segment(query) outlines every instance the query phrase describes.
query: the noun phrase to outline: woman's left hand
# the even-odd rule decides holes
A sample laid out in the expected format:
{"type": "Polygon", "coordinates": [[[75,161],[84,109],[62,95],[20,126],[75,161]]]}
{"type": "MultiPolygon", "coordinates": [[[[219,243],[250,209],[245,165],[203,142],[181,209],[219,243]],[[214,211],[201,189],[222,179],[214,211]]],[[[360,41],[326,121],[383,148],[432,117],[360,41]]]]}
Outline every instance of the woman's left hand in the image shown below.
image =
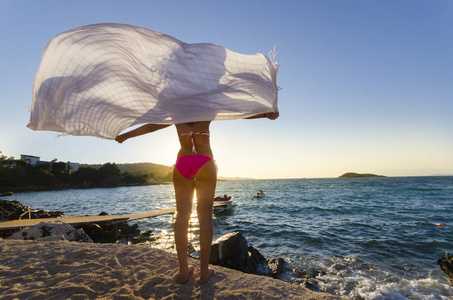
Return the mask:
{"type": "Polygon", "coordinates": [[[121,144],[122,143],[126,140],[129,139],[124,135],[126,134],[121,134],[123,135],[119,135],[115,138],[115,142],[116,141],[121,144]]]}

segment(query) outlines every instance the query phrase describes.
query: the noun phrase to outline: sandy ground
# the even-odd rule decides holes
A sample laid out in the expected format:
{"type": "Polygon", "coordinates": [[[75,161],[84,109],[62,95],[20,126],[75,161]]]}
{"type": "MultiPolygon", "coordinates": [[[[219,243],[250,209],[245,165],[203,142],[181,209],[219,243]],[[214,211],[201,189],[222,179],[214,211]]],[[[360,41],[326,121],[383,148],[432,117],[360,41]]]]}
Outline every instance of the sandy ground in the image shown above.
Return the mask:
{"type": "Polygon", "coordinates": [[[198,261],[190,258],[190,262],[195,266],[195,270],[189,282],[183,285],[178,283],[178,267],[177,258],[174,254],[140,245],[97,244],[62,241],[36,241],[0,240],[0,299],[340,299],[328,294],[314,292],[303,287],[270,278],[247,274],[213,265],[215,273],[208,283],[198,284],[198,261]]]}

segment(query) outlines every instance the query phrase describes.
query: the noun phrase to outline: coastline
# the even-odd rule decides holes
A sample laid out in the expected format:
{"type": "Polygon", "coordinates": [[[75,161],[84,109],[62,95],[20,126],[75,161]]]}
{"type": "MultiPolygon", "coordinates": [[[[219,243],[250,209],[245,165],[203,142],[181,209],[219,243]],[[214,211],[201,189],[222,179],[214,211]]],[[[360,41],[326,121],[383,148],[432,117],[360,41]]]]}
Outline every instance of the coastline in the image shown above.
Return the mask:
{"type": "Polygon", "coordinates": [[[152,181],[150,182],[142,183],[138,183],[120,184],[113,186],[99,186],[85,187],[69,186],[51,187],[29,186],[12,187],[4,188],[0,188],[0,193],[9,193],[34,192],[49,191],[72,190],[70,189],[79,190],[83,190],[103,188],[108,189],[108,188],[129,187],[143,186],[160,185],[168,185],[172,184],[171,182],[161,181],[152,181]]]}
{"type": "MultiPolygon", "coordinates": [[[[447,209],[443,209],[451,197],[451,177],[401,177],[397,178],[347,180],[335,179],[305,180],[276,180],[241,182],[235,181],[219,183],[218,194],[234,192],[236,202],[231,211],[218,216],[216,223],[216,237],[233,230],[240,230],[250,243],[268,258],[280,255],[289,261],[296,272],[296,283],[307,274],[311,275],[306,286],[315,291],[327,291],[336,295],[367,298],[380,297],[428,298],[432,296],[448,299],[452,297],[453,290],[445,275],[434,262],[446,251],[453,252],[445,238],[451,235],[450,216],[447,209]],[[347,235],[335,233],[339,220],[348,221],[350,217],[359,216],[371,209],[372,213],[366,221],[341,223],[349,231],[347,235]],[[264,187],[269,197],[256,201],[249,201],[251,192],[264,187]],[[399,211],[404,211],[414,203],[422,205],[403,218],[399,211]],[[413,239],[414,234],[428,236],[432,239],[424,241],[413,239]],[[371,239],[382,239],[379,247],[367,243],[371,239]],[[404,269],[400,267],[400,262],[404,263],[404,269]],[[438,247],[432,247],[433,240],[438,247]],[[273,202],[278,199],[278,206],[273,202]]],[[[96,214],[102,209],[117,215],[134,207],[138,210],[144,207],[169,207],[174,204],[168,196],[172,191],[172,186],[163,186],[148,188],[134,188],[85,190],[17,194],[16,199],[29,206],[68,211],[73,215],[96,214]]],[[[172,228],[170,218],[153,218],[141,224],[141,230],[156,229],[155,234],[163,239],[155,246],[166,250],[172,228]]],[[[197,247],[196,234],[192,242],[197,247]]]]}
{"type": "Polygon", "coordinates": [[[189,257],[189,263],[195,265],[195,271],[187,284],[181,285],[178,281],[178,262],[175,254],[141,245],[99,244],[49,240],[45,241],[0,240],[0,293],[4,299],[26,298],[67,299],[74,297],[79,299],[108,298],[145,299],[324,299],[342,299],[339,297],[325,293],[315,292],[296,284],[291,284],[277,279],[249,274],[217,266],[211,266],[216,272],[207,284],[198,284],[198,261],[189,257]]]}

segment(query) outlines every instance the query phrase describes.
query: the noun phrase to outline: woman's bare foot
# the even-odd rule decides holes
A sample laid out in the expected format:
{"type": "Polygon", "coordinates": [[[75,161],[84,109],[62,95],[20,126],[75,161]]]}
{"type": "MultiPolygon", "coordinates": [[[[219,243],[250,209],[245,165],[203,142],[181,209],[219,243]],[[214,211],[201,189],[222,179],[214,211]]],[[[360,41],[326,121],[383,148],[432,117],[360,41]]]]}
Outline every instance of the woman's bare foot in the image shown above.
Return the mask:
{"type": "Polygon", "coordinates": [[[182,274],[181,272],[180,277],[180,283],[183,284],[184,284],[188,282],[190,278],[190,274],[193,273],[194,267],[191,265],[188,266],[188,270],[187,274],[182,274]]]}
{"type": "Polygon", "coordinates": [[[204,277],[202,273],[200,276],[199,283],[202,284],[203,284],[209,281],[209,280],[214,273],[214,270],[212,269],[208,269],[208,272],[204,277]]]}

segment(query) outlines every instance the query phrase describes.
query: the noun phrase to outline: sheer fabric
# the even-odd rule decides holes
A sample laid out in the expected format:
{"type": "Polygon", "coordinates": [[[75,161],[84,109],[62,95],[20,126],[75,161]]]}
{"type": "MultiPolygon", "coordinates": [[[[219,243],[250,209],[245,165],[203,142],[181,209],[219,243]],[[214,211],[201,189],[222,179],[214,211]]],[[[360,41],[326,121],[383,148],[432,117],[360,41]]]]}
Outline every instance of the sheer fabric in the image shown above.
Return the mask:
{"type": "Polygon", "coordinates": [[[274,58],[268,59],[264,54],[244,55],[209,43],[188,44],[162,33],[134,26],[121,24],[95,24],[74,29],[58,35],[47,44],[33,86],[33,98],[30,121],[27,127],[36,130],[55,131],[73,135],[82,135],[113,139],[128,127],[145,123],[174,124],[200,121],[240,119],[267,112],[277,112],[277,96],[276,75],[279,67],[274,58]]]}

